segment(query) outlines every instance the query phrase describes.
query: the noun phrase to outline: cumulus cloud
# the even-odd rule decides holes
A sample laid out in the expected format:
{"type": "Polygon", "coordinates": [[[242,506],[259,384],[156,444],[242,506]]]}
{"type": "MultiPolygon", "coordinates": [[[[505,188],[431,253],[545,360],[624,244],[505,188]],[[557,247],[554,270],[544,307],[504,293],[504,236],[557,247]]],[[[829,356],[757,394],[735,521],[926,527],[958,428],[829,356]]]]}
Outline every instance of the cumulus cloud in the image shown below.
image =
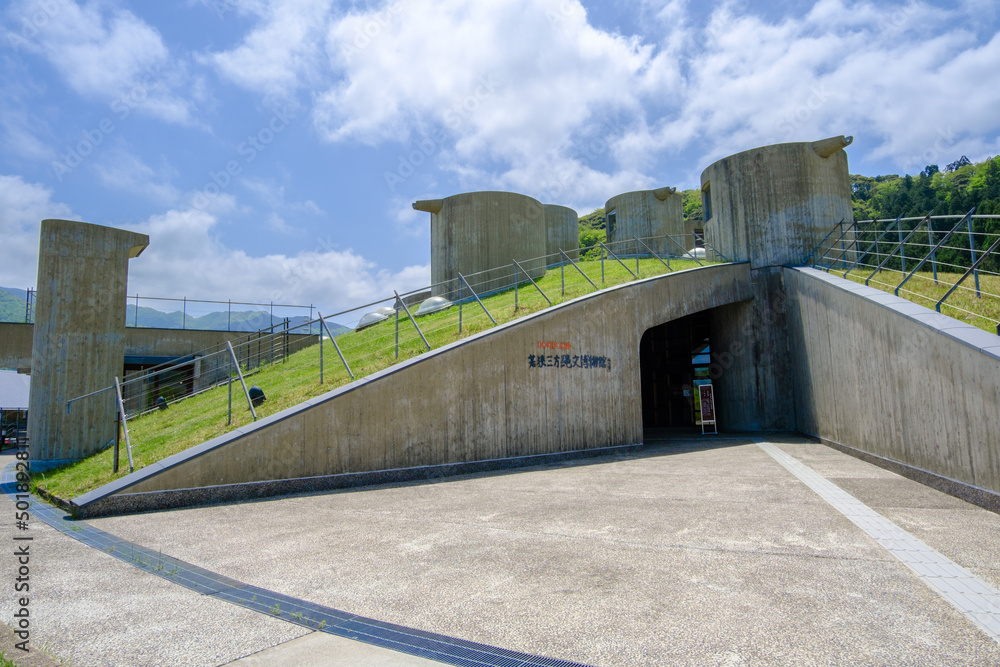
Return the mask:
{"type": "MultiPolygon", "coordinates": [[[[312,248],[294,255],[276,254],[257,256],[227,246],[213,233],[220,220],[216,213],[190,208],[177,208],[127,228],[150,235],[150,245],[138,258],[131,261],[129,271],[129,293],[165,297],[316,305],[331,312],[392,296],[393,289],[403,292],[430,285],[430,265],[407,266],[396,272],[382,269],[351,249],[340,248],[331,237],[316,238],[312,248]]],[[[3,239],[5,259],[0,265],[0,286],[23,288],[34,286],[37,269],[39,222],[46,218],[79,219],[68,206],[53,200],[52,190],[18,176],[0,175],[0,235],[3,239]]]]}
{"type": "Polygon", "coordinates": [[[20,176],[0,175],[0,236],[3,240],[4,257],[0,265],[0,285],[22,289],[34,286],[37,269],[38,239],[40,220],[49,218],[72,219],[74,215],[68,206],[52,200],[53,191],[41,185],[27,182],[20,176]]]}
{"type": "Polygon", "coordinates": [[[244,88],[261,92],[272,98],[287,98],[313,77],[320,56],[323,33],[332,0],[277,0],[269,3],[260,2],[236,3],[236,11],[257,17],[259,24],[234,49],[210,54],[203,59],[214,66],[223,77],[244,88]]]}
{"type": "Polygon", "coordinates": [[[17,0],[8,6],[5,18],[6,41],[17,50],[34,54],[47,60],[69,87],[82,97],[127,105],[169,122],[195,125],[192,102],[175,91],[182,85],[192,87],[183,65],[172,60],[160,33],[130,11],[100,3],[82,5],[70,0],[17,0]],[[141,105],[130,104],[133,99],[141,99],[141,105]]]}
{"type": "Polygon", "coordinates": [[[241,250],[228,247],[212,232],[220,220],[212,213],[189,208],[171,210],[130,228],[150,236],[150,245],[141,256],[130,263],[129,292],[157,296],[278,303],[319,306],[330,312],[392,296],[392,290],[406,291],[430,284],[430,266],[410,266],[396,272],[379,270],[376,264],[350,249],[342,249],[329,237],[317,238],[312,248],[294,255],[276,254],[253,256],[241,250]]]}

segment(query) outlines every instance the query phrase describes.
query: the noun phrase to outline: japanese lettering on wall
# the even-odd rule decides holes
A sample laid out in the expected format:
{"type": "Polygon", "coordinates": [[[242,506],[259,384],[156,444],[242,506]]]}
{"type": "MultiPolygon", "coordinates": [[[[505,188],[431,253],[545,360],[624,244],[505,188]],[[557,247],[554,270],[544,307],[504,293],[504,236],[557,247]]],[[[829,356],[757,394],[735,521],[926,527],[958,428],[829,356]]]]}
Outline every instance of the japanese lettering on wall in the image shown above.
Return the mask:
{"type": "Polygon", "coordinates": [[[571,344],[567,342],[539,341],[538,346],[539,350],[553,352],[549,354],[541,353],[528,355],[528,362],[529,368],[566,368],[597,369],[611,371],[612,363],[610,357],[599,355],[574,353],[571,344]]]}

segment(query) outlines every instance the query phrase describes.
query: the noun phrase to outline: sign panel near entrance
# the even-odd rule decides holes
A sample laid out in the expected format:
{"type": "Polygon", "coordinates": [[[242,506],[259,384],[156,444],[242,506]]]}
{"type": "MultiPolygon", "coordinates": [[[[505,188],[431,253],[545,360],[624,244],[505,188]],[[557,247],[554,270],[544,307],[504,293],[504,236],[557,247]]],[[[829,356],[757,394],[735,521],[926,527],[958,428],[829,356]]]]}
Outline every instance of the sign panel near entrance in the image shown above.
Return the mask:
{"type": "Polygon", "coordinates": [[[701,410],[702,432],[706,434],[706,427],[710,425],[712,430],[708,433],[717,434],[716,416],[715,411],[713,387],[710,383],[705,385],[698,385],[701,410]]]}

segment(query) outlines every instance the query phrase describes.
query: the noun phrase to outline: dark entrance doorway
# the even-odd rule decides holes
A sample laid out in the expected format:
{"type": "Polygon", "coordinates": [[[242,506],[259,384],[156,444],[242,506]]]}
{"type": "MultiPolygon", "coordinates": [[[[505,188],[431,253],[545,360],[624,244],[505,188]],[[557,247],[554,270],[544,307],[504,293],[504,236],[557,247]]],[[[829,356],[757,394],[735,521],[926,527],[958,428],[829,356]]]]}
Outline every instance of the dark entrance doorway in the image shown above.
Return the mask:
{"type": "Polygon", "coordinates": [[[700,312],[647,330],[640,341],[640,364],[643,424],[644,428],[690,428],[700,423],[697,411],[697,385],[709,383],[710,348],[709,333],[709,312],[700,312]]]}

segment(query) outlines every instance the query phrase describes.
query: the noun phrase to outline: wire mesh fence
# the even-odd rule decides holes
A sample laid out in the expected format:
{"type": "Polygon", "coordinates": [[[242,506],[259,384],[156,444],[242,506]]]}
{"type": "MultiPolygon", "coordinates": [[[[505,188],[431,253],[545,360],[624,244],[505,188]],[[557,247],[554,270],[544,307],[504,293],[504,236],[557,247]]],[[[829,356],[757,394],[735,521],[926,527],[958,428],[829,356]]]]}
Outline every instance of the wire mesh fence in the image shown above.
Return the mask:
{"type": "Polygon", "coordinates": [[[1000,215],[976,215],[971,211],[965,215],[949,215],[886,219],[846,223],[835,226],[806,262],[819,268],[911,300],[968,323],[1000,335],[1000,215]]]}
{"type": "Polygon", "coordinates": [[[450,280],[328,314],[316,312],[316,317],[295,323],[289,317],[280,324],[155,367],[126,373],[117,391],[113,385],[69,401],[68,410],[83,401],[106,400],[120,390],[120,436],[127,440],[141,466],[276,412],[430,350],[549,307],[607,287],[670,272],[728,261],[706,243],[689,251],[680,237],[662,237],[638,238],[524,260],[514,260],[508,265],[466,275],[461,273],[450,280]]]}

